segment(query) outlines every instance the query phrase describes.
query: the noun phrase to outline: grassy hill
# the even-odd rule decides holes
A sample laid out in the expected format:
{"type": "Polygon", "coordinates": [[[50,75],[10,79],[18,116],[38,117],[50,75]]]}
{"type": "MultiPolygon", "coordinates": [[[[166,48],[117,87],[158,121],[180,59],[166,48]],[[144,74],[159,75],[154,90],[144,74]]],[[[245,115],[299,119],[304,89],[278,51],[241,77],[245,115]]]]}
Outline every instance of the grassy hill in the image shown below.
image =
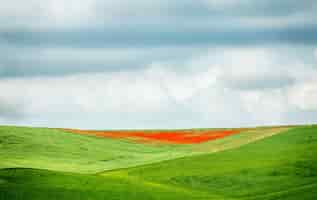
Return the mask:
{"type": "Polygon", "coordinates": [[[144,144],[126,140],[118,140],[66,133],[60,130],[11,127],[0,127],[0,186],[0,199],[132,199],[266,199],[303,199],[312,200],[317,198],[317,164],[317,126],[302,126],[298,127],[259,128],[246,131],[223,139],[192,145],[144,144]]]}
{"type": "Polygon", "coordinates": [[[189,145],[156,144],[138,143],[128,140],[120,140],[108,138],[100,138],[92,136],[73,134],[64,131],[60,129],[36,128],[0,126],[0,168],[32,168],[54,170],[66,172],[91,173],[96,173],[101,171],[135,166],[192,155],[208,153],[234,147],[278,133],[287,128],[269,128],[252,130],[246,131],[234,136],[201,144],[189,145]]]}
{"type": "MultiPolygon", "coordinates": [[[[173,185],[204,192],[220,195],[224,197],[240,199],[313,199],[317,198],[317,180],[317,126],[307,127],[295,128],[278,135],[234,149],[212,154],[185,158],[176,160],[113,172],[111,172],[119,176],[129,176],[141,178],[150,181],[173,185]]],[[[112,174],[108,172],[104,175],[112,174]]]]}

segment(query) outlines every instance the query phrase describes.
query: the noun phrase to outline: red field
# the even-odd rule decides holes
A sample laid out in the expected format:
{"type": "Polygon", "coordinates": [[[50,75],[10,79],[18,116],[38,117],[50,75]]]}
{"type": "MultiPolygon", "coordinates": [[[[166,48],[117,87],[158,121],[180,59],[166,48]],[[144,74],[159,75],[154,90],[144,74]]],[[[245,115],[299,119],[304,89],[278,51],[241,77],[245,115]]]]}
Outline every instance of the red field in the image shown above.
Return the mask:
{"type": "Polygon", "coordinates": [[[223,138],[230,135],[237,134],[241,131],[241,129],[225,130],[210,130],[198,132],[188,131],[150,131],[152,132],[146,131],[100,131],[86,130],[66,129],[62,129],[66,131],[77,134],[92,135],[100,137],[119,138],[126,138],[144,142],[159,142],[175,144],[192,144],[206,142],[211,140],[215,140],[221,138],[223,138]]]}

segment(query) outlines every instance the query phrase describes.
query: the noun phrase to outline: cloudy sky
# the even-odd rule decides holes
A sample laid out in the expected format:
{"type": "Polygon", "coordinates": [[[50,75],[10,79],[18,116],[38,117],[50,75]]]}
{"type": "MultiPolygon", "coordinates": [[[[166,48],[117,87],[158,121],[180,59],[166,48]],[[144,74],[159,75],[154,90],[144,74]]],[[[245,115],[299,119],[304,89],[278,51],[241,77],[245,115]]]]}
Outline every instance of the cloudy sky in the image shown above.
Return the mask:
{"type": "Polygon", "coordinates": [[[0,124],[101,129],[161,128],[222,127],[231,127],[282,124],[317,123],[317,0],[312,0],[185,0],[179,1],[157,0],[80,0],[35,0],[22,1],[18,0],[0,1],[0,124]]]}

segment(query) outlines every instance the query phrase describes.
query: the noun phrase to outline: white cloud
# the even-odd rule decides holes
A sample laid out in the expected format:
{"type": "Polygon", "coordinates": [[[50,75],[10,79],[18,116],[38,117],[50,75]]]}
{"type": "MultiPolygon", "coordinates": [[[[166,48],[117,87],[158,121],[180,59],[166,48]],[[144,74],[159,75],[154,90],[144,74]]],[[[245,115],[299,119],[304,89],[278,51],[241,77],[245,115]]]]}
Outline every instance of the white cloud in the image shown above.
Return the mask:
{"type": "Polygon", "coordinates": [[[97,6],[95,0],[84,0],[80,2],[73,0],[68,1],[58,0],[30,0],[26,2],[22,2],[18,0],[12,0],[10,1],[2,2],[0,9],[0,20],[1,24],[0,27],[9,27],[14,28],[18,27],[29,28],[48,28],[74,26],[83,24],[88,25],[91,20],[96,21],[95,11],[97,6]]]}
{"type": "Polygon", "coordinates": [[[75,0],[70,0],[66,1],[62,0],[52,0],[47,2],[47,5],[43,5],[44,8],[43,13],[45,13],[48,20],[53,22],[52,23],[56,26],[60,26],[74,24],[74,25],[79,24],[85,24],[87,25],[92,20],[96,20],[95,15],[96,6],[96,1],[94,0],[86,0],[79,2],[75,0]]]}
{"type": "Polygon", "coordinates": [[[235,49],[225,50],[223,53],[223,64],[226,68],[224,74],[231,79],[248,79],[252,77],[257,78],[255,79],[261,78],[264,76],[268,76],[272,75],[272,71],[275,73],[280,73],[272,70],[276,66],[273,59],[274,53],[275,53],[273,49],[266,49],[260,48],[258,49],[235,49]]]}
{"type": "Polygon", "coordinates": [[[212,8],[217,8],[215,9],[219,8],[222,9],[228,7],[232,7],[234,6],[248,3],[249,0],[241,0],[243,1],[239,0],[205,0],[208,5],[212,8]]]}
{"type": "MultiPolygon", "coordinates": [[[[3,95],[10,92],[12,98],[7,98],[7,102],[14,100],[20,100],[19,104],[24,104],[24,115],[29,123],[37,125],[42,121],[53,116],[59,116],[57,121],[72,116],[71,118],[88,115],[108,117],[120,113],[123,115],[122,120],[128,115],[133,114],[136,119],[143,119],[140,123],[134,125],[140,127],[148,125],[143,123],[151,116],[152,120],[163,120],[160,125],[154,125],[165,127],[173,122],[192,119],[194,114],[197,118],[184,126],[189,127],[201,123],[199,117],[206,115],[207,122],[210,122],[205,112],[212,110],[209,104],[215,105],[221,102],[221,95],[218,100],[214,99],[206,100],[202,96],[200,101],[207,103],[208,110],[204,110],[204,105],[195,109],[197,100],[191,100],[196,93],[215,83],[215,79],[216,75],[212,73],[212,70],[200,71],[193,73],[187,73],[179,74],[173,68],[169,69],[163,66],[154,65],[151,67],[133,71],[113,72],[93,74],[83,74],[60,77],[19,78],[15,79],[0,80],[0,87],[1,91],[7,91],[3,95]],[[165,117],[174,115],[173,119],[165,117]]],[[[220,113],[219,106],[212,106],[218,109],[218,114],[220,113]]],[[[76,126],[84,126],[85,124],[76,124],[76,126]]],[[[48,126],[53,123],[55,122],[48,122],[48,126]]]]}
{"type": "Polygon", "coordinates": [[[149,17],[155,15],[160,15],[160,8],[168,5],[167,1],[152,1],[150,2],[142,0],[136,1],[121,0],[113,1],[83,0],[79,3],[75,0],[70,0],[66,1],[62,0],[30,0],[26,2],[22,2],[18,0],[12,0],[10,1],[2,2],[0,9],[0,20],[1,24],[0,27],[7,28],[14,28],[19,27],[37,29],[48,29],[80,27],[87,27],[91,26],[115,24],[120,20],[129,18],[133,18],[137,16],[142,17],[149,17]]]}
{"type": "Polygon", "coordinates": [[[290,88],[288,92],[288,98],[291,104],[295,106],[297,108],[306,111],[313,111],[311,110],[317,111],[317,81],[315,80],[311,80],[313,81],[309,81],[301,83],[290,88]]]}
{"type": "MultiPolygon", "coordinates": [[[[34,125],[39,125],[69,126],[89,128],[96,128],[96,126],[103,128],[136,128],[148,127],[155,128],[160,127],[167,128],[180,126],[189,127],[207,127],[238,126],[285,123],[285,114],[298,109],[308,111],[316,110],[317,95],[317,85],[313,78],[317,73],[313,63],[307,64],[301,54],[293,56],[290,49],[250,48],[242,48],[238,49],[211,49],[203,54],[199,53],[191,58],[184,59],[183,62],[159,62],[155,61],[147,67],[132,70],[126,69],[118,71],[50,77],[32,77],[5,79],[0,80],[0,91],[6,91],[0,94],[2,105],[8,105],[8,102],[16,102],[12,105],[19,105],[16,110],[22,110],[25,118],[17,122],[27,122],[34,125]],[[277,77],[282,78],[286,75],[294,79],[293,83],[281,85],[276,82],[273,88],[271,81],[277,77]],[[78,122],[85,116],[90,116],[87,122],[78,122]],[[107,125],[101,120],[107,120],[107,125]]],[[[7,116],[0,113],[3,119],[7,116]]]]}
{"type": "Polygon", "coordinates": [[[48,113],[87,112],[95,113],[102,112],[144,112],[142,111],[154,112],[160,109],[164,104],[165,98],[161,91],[160,86],[144,78],[142,73],[132,72],[117,72],[119,73],[80,75],[52,78],[32,78],[13,80],[1,81],[2,91],[11,91],[12,94],[18,95],[20,90],[24,91],[23,101],[28,104],[26,110],[30,114],[48,113]]]}
{"type": "Polygon", "coordinates": [[[189,63],[185,66],[181,66],[184,70],[183,72],[178,70],[176,66],[171,66],[168,64],[157,63],[153,63],[146,71],[150,79],[155,81],[162,85],[162,86],[168,94],[169,96],[178,101],[183,101],[187,99],[192,97],[197,91],[210,87],[212,85],[216,84],[219,73],[219,69],[211,67],[209,69],[208,67],[203,70],[196,70],[194,71],[192,67],[195,67],[191,64],[198,64],[199,60],[197,63],[189,63]]]}
{"type": "Polygon", "coordinates": [[[93,74],[82,74],[59,77],[46,77],[22,78],[3,80],[0,81],[1,91],[10,91],[10,94],[16,99],[21,96],[21,100],[28,103],[27,112],[31,114],[43,113],[66,112],[82,111],[87,112],[154,112],[159,111],[168,105],[172,101],[182,101],[192,96],[196,91],[208,86],[215,81],[211,75],[208,79],[208,74],[201,72],[194,74],[179,74],[172,70],[164,69],[164,67],[154,67],[131,71],[113,72],[93,74]],[[46,99],[40,101],[37,99],[46,99]]]}
{"type": "Polygon", "coordinates": [[[284,113],[288,112],[292,108],[288,102],[287,94],[284,90],[278,89],[274,89],[270,90],[246,91],[242,91],[239,96],[242,100],[242,104],[250,114],[255,119],[258,124],[278,124],[283,122],[283,117],[284,113]]]}

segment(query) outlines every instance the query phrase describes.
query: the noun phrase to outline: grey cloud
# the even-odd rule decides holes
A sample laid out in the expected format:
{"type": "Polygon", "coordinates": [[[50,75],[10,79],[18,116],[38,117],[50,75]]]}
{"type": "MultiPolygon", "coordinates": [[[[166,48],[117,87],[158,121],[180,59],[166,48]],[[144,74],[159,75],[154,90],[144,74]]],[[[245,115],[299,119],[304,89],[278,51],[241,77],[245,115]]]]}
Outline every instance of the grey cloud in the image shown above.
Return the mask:
{"type": "Polygon", "coordinates": [[[0,72],[0,78],[20,77],[41,76],[60,76],[69,75],[77,73],[88,73],[105,72],[137,70],[147,67],[156,62],[174,62],[181,63],[185,58],[189,60],[192,56],[196,56],[205,51],[205,48],[181,48],[175,47],[153,48],[16,48],[6,46],[0,49],[0,72]]]}
{"type": "MultiPolygon", "coordinates": [[[[50,26],[55,20],[47,22],[48,27],[41,29],[33,29],[32,27],[16,26],[9,28],[1,27],[0,32],[0,70],[0,77],[38,76],[65,75],[76,73],[113,71],[141,68],[157,61],[168,62],[174,60],[181,60],[196,54],[196,50],[181,50],[185,48],[205,49],[212,47],[231,47],[289,45],[308,45],[313,46],[317,44],[317,26],[313,19],[317,17],[312,11],[315,7],[314,1],[292,1],[229,1],[234,2],[234,6],[229,6],[219,0],[214,4],[208,4],[208,0],[204,1],[193,1],[189,0],[178,2],[163,1],[144,1],[121,1],[107,5],[98,5],[99,12],[106,13],[105,10],[113,11],[110,21],[106,20],[107,16],[98,15],[99,22],[92,22],[90,27],[84,24],[74,27],[70,24],[63,27],[50,26]],[[102,49],[110,52],[114,49],[134,49],[143,53],[118,54],[111,58],[105,55],[103,59],[96,57],[86,58],[90,56],[67,52],[61,53],[45,53],[46,49],[66,49],[73,49],[73,51],[89,51],[89,49],[102,49]],[[280,16],[292,16],[300,13],[300,21],[296,21],[298,17],[287,19],[285,24],[280,16]],[[249,17],[244,15],[256,15],[262,12],[272,17],[260,16],[249,17]],[[250,26],[248,20],[255,20],[250,26]],[[164,50],[152,50],[159,47],[164,50]],[[266,25],[261,24],[264,19],[266,25]],[[237,17],[231,15],[242,15],[237,17]]],[[[0,17],[7,19],[8,15],[19,15],[14,8],[19,5],[12,4],[12,13],[9,8],[0,17]]],[[[28,9],[23,13],[23,5],[20,10],[23,15],[39,14],[28,9]]],[[[40,7],[49,7],[48,1],[41,1],[40,7]]],[[[30,20],[26,24],[32,23],[34,19],[22,16],[23,19],[30,20]]],[[[34,0],[29,4],[38,5],[38,0],[34,0]]],[[[8,20],[4,20],[8,23],[16,24],[8,20]]],[[[48,11],[47,15],[55,15],[48,11]]],[[[66,5],[66,9],[72,4],[66,5]]],[[[51,16],[54,20],[57,16],[51,16]]]]}
{"type": "Polygon", "coordinates": [[[261,89],[259,90],[266,89],[274,89],[278,88],[279,89],[291,86],[291,85],[295,84],[296,80],[295,78],[285,75],[287,76],[275,76],[275,75],[271,77],[263,77],[255,78],[253,77],[240,80],[231,79],[225,80],[225,82],[226,86],[234,89],[245,90],[254,90],[261,89]]]}
{"type": "MultiPolygon", "coordinates": [[[[0,80],[1,90],[5,91],[15,97],[11,101],[23,98],[22,88],[27,88],[26,102],[29,102],[25,118],[20,119],[11,119],[10,122],[17,124],[44,126],[90,128],[101,128],[105,129],[118,128],[177,128],[206,127],[232,127],[282,123],[312,121],[316,120],[309,111],[315,106],[314,102],[302,101],[308,98],[313,98],[312,92],[307,92],[307,87],[294,88],[295,105],[288,105],[287,88],[280,88],[276,92],[264,85],[265,90],[255,91],[243,90],[232,88],[228,89],[216,78],[216,82],[208,81],[218,74],[212,70],[204,77],[204,68],[213,69],[215,63],[203,61],[202,56],[197,56],[194,61],[186,60],[193,66],[199,66],[190,70],[179,73],[164,65],[158,65],[156,70],[143,69],[130,72],[116,72],[100,74],[85,74],[61,77],[18,78],[10,81],[0,80]],[[304,106],[307,117],[299,120],[287,118],[284,114],[299,106],[304,106]],[[303,91],[298,100],[297,90],[303,91]]],[[[248,57],[256,49],[248,49],[246,53],[238,49],[231,53],[248,57]]],[[[243,65],[238,65],[238,72],[243,71],[243,65]]],[[[311,91],[316,87],[312,84],[308,84],[311,91]]],[[[278,70],[273,62],[271,70],[278,70]]],[[[224,53],[224,58],[230,57],[230,53],[224,53]]],[[[248,78],[244,76],[247,71],[237,77],[248,78]]],[[[210,51],[211,55],[220,50],[210,51]]],[[[294,116],[300,111],[294,110],[294,116]]],[[[254,55],[268,55],[264,53],[254,55]]],[[[306,68],[300,69],[307,72],[306,68]]],[[[270,59],[264,56],[264,60],[270,59]]],[[[302,81],[306,81],[304,75],[302,81]]],[[[4,113],[12,113],[7,111],[4,113]]]]}
{"type": "MultiPolygon", "coordinates": [[[[12,26],[21,18],[26,21],[26,25],[34,23],[34,19],[25,17],[34,13],[29,10],[19,18],[19,12],[15,13],[12,21],[7,19],[11,12],[4,12],[0,17],[5,19],[2,24],[13,25],[0,28],[0,42],[12,45],[23,46],[52,47],[75,47],[79,48],[96,47],[138,47],[184,45],[257,45],[281,43],[287,43],[316,44],[317,40],[317,15],[315,11],[317,8],[316,1],[308,0],[299,2],[294,0],[268,1],[234,1],[230,0],[228,4],[219,0],[210,1],[206,0],[197,1],[189,0],[172,2],[168,1],[139,1],[133,2],[124,0],[117,2],[98,2],[89,13],[97,13],[96,19],[83,24],[79,23],[86,17],[89,18],[90,14],[80,12],[80,8],[76,13],[68,13],[66,9],[72,7],[72,3],[60,2],[61,9],[51,13],[50,1],[42,1],[40,5],[44,8],[48,7],[48,13],[39,12],[38,20],[49,16],[50,20],[44,23],[48,27],[34,28],[21,25],[12,26]],[[61,27],[56,26],[56,20],[69,21],[63,18],[63,13],[65,18],[69,17],[74,18],[78,15],[78,23],[75,27],[71,22],[61,27]]],[[[38,5],[37,0],[33,0],[33,5],[38,5]]]]}
{"type": "Polygon", "coordinates": [[[300,2],[296,0],[286,0],[274,1],[270,0],[268,1],[254,0],[250,1],[250,0],[245,1],[241,0],[241,4],[237,3],[236,7],[231,9],[237,10],[240,15],[248,15],[277,16],[290,15],[292,14],[302,12],[311,12],[314,7],[317,3],[313,0],[307,0],[300,2]]]}
{"type": "Polygon", "coordinates": [[[143,47],[182,46],[188,45],[195,46],[233,46],[280,44],[301,44],[312,45],[317,43],[317,26],[299,26],[284,28],[259,28],[234,29],[228,28],[215,30],[213,27],[195,28],[176,27],[164,26],[150,25],[132,28],[127,27],[121,29],[99,30],[82,30],[66,32],[39,32],[19,31],[1,32],[0,39],[9,45],[22,47],[26,46],[35,47],[61,47],[84,48],[120,48],[143,47]]]}

